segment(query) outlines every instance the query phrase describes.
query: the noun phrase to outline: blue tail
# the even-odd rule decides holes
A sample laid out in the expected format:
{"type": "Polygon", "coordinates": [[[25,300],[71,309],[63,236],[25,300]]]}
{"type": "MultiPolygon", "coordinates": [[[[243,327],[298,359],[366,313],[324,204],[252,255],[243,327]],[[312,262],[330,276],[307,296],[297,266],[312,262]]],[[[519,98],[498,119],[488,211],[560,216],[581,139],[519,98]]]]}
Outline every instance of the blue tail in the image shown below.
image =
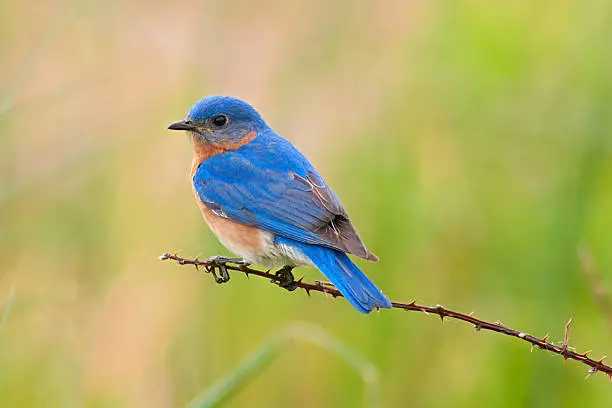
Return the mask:
{"type": "Polygon", "coordinates": [[[349,258],[345,253],[329,248],[307,244],[301,244],[299,248],[334,285],[355,308],[362,313],[368,313],[375,308],[391,308],[391,303],[389,300],[349,258]]]}

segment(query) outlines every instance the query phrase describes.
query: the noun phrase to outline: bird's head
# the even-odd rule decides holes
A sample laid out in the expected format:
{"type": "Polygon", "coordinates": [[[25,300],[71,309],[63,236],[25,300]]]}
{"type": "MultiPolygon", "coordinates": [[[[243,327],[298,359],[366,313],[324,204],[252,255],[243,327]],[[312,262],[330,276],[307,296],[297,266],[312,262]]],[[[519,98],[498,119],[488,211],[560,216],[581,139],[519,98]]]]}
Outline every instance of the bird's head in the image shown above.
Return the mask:
{"type": "Polygon", "coordinates": [[[211,96],[198,101],[191,109],[185,119],[170,125],[167,129],[188,131],[194,136],[219,147],[243,144],[247,138],[252,138],[258,133],[265,129],[266,124],[254,108],[247,103],[237,98],[225,96],[211,96]]]}

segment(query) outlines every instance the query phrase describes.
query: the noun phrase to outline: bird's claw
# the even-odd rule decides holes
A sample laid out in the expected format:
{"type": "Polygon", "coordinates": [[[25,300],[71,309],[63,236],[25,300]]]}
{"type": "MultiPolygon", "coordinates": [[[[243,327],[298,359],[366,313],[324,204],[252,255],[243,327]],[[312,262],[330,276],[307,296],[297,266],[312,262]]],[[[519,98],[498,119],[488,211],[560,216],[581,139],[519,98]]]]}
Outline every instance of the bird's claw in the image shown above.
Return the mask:
{"type": "Polygon", "coordinates": [[[275,275],[278,279],[277,282],[279,286],[289,291],[293,291],[298,288],[298,282],[296,282],[292,272],[293,267],[285,266],[276,272],[275,275]]]}
{"type": "Polygon", "coordinates": [[[207,259],[206,262],[207,263],[206,270],[213,275],[215,282],[219,284],[225,283],[230,280],[230,276],[227,269],[227,263],[233,263],[239,265],[248,265],[248,263],[240,258],[231,258],[220,256],[214,256],[207,259]]]}
{"type": "Polygon", "coordinates": [[[216,283],[220,284],[228,282],[230,278],[227,268],[224,263],[212,263],[205,269],[214,276],[213,277],[216,283]]]}

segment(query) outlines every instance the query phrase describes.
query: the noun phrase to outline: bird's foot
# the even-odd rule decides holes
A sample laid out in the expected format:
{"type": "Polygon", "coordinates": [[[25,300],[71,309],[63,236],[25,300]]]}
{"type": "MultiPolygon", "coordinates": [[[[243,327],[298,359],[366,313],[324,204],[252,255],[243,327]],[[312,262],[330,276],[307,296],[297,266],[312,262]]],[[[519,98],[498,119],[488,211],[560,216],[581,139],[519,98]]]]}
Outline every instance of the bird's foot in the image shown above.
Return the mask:
{"type": "Polygon", "coordinates": [[[296,282],[291,270],[295,268],[292,266],[285,266],[275,273],[275,275],[278,279],[277,282],[279,286],[289,291],[293,291],[298,288],[298,283],[296,282]]]}
{"type": "Polygon", "coordinates": [[[241,258],[232,258],[221,256],[214,256],[207,259],[206,262],[209,266],[206,266],[206,270],[212,274],[215,280],[215,282],[220,284],[228,282],[230,280],[230,276],[227,269],[227,263],[231,263],[246,266],[250,264],[241,258]]]}

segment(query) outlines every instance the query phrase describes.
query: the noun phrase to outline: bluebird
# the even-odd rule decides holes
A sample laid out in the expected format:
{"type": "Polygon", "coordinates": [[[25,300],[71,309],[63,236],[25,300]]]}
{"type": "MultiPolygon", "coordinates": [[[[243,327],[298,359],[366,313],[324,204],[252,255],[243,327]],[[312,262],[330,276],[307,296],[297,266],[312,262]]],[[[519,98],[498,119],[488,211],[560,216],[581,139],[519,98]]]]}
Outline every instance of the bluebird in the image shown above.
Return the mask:
{"type": "MultiPolygon", "coordinates": [[[[206,223],[224,246],[242,258],[213,257],[220,262],[238,262],[281,268],[277,273],[282,286],[290,290],[297,288],[291,272],[295,266],[308,265],[318,268],[359,312],[368,313],[375,308],[391,308],[390,301],[349,258],[347,254],[375,262],[379,259],[367,250],[338,198],[309,161],[292,144],[269,127],[255,109],[247,103],[236,98],[224,96],[211,96],[198,101],[191,109],[185,119],[169,125],[169,129],[187,131],[193,141],[194,151],[191,172],[193,191],[206,223]]],[[[230,278],[226,270],[219,281],[226,281],[230,278]]]]}

